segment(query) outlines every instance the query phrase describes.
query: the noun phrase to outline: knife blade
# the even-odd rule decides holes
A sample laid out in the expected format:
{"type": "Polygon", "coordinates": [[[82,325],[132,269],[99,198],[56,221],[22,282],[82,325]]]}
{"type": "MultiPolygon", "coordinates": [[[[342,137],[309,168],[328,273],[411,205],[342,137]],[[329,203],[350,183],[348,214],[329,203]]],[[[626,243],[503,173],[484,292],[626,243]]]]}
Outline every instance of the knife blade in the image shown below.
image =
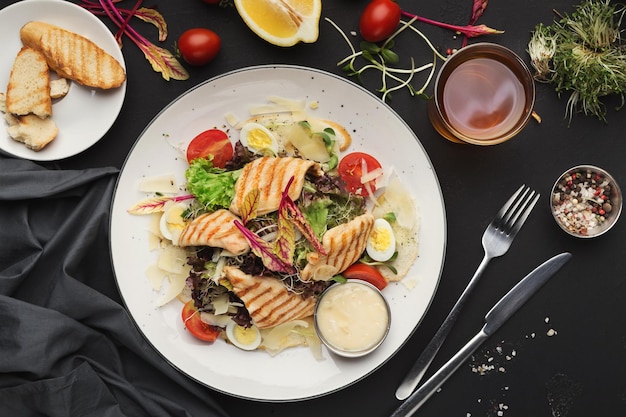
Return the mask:
{"type": "Polygon", "coordinates": [[[462,348],[441,368],[403,402],[390,417],[409,417],[423,405],[430,397],[476,350],[481,344],[493,334],[573,256],[569,252],[564,252],[549,259],[529,273],[495,304],[486,315],[482,329],[462,348]]]}

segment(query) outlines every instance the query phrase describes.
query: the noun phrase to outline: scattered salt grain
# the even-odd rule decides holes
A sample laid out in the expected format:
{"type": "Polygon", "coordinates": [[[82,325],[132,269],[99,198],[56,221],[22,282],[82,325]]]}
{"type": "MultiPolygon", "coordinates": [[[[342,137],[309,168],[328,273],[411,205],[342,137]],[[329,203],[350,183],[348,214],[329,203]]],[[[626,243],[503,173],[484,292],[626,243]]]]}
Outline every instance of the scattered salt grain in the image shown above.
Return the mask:
{"type": "Polygon", "coordinates": [[[551,328],[551,329],[548,330],[546,334],[547,334],[547,336],[551,337],[556,335],[557,334],[556,330],[555,330],[551,328]]]}

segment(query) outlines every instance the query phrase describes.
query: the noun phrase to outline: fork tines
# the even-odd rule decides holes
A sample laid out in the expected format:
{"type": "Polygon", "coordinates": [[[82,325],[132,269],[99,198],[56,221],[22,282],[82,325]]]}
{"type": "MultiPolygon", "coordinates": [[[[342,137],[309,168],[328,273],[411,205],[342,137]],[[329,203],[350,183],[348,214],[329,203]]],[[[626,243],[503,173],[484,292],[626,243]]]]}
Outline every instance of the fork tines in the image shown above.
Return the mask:
{"type": "Polygon", "coordinates": [[[540,194],[523,184],[509,199],[497,214],[494,219],[496,228],[503,231],[508,234],[515,234],[522,226],[532,210],[539,198],[540,194]]]}

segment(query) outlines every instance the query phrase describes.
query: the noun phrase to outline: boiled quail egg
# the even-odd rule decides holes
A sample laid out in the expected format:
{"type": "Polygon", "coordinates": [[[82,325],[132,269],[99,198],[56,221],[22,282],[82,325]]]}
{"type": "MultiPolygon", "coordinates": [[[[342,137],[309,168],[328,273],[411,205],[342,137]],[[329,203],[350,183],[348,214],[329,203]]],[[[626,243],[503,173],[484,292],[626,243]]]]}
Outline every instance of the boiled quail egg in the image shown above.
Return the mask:
{"type": "Polygon", "coordinates": [[[251,151],[255,153],[270,153],[274,155],[278,154],[278,141],[273,133],[263,125],[255,122],[250,122],[242,126],[240,133],[240,140],[242,144],[251,151]]]}
{"type": "Polygon", "coordinates": [[[375,220],[373,228],[367,240],[366,249],[368,255],[374,260],[380,262],[384,262],[390,259],[396,251],[396,241],[394,233],[389,222],[383,218],[379,218],[375,220]]]}
{"type": "Polygon", "coordinates": [[[226,327],[226,335],[229,341],[238,348],[245,350],[254,350],[258,348],[261,343],[262,339],[260,331],[254,324],[249,327],[240,326],[232,320],[226,327]]]}
{"type": "Polygon", "coordinates": [[[179,202],[169,202],[165,204],[164,211],[161,217],[159,227],[160,231],[164,238],[171,240],[175,245],[185,225],[185,222],[183,217],[184,213],[188,208],[187,204],[179,202]]]}

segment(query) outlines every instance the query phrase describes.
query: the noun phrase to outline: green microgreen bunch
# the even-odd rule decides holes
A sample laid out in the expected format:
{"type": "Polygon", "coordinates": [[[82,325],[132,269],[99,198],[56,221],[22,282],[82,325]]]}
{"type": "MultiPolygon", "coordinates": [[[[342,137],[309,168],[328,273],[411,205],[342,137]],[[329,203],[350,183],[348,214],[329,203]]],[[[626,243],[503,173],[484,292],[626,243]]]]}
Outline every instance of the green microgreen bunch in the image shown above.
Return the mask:
{"type": "Polygon", "coordinates": [[[535,73],[535,80],[554,84],[558,94],[570,93],[566,106],[566,116],[571,120],[573,114],[581,112],[587,115],[592,115],[606,122],[606,109],[602,99],[610,95],[617,95],[621,97],[623,106],[626,89],[626,46],[621,43],[620,28],[626,7],[613,5],[608,0],[584,0],[571,15],[560,16],[559,20],[548,26],[541,24],[537,25],[528,44],[528,50],[535,73]]]}
{"type": "Polygon", "coordinates": [[[391,98],[391,92],[407,88],[412,96],[425,96],[424,92],[434,75],[437,57],[445,61],[446,57],[439,53],[426,36],[412,25],[416,18],[400,22],[400,27],[380,45],[368,42],[361,42],[357,51],[344,32],[330,18],[324,19],[331,24],[342,36],[352,53],[337,63],[349,76],[354,76],[361,82],[361,75],[367,71],[372,70],[379,71],[381,76],[381,84],[377,91],[381,93],[383,102],[391,98]],[[424,40],[433,52],[433,61],[416,68],[413,56],[411,59],[411,68],[395,68],[399,61],[399,56],[393,50],[395,43],[394,39],[402,32],[408,29],[414,31],[424,40]],[[429,75],[421,87],[415,88],[412,84],[414,74],[430,69],[429,75]],[[362,65],[357,59],[365,61],[362,65]]]}

